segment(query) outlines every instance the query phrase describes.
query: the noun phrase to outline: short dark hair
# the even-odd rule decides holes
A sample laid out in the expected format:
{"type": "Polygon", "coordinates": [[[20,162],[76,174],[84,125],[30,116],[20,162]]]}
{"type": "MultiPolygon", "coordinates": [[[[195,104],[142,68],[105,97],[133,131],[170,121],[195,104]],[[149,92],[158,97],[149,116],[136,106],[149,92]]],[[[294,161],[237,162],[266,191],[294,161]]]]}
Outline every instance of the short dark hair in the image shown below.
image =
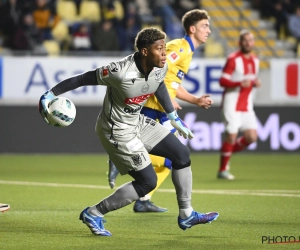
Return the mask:
{"type": "Polygon", "coordinates": [[[162,31],[156,28],[151,27],[149,28],[145,28],[140,31],[137,35],[135,39],[135,44],[136,48],[140,51],[143,48],[147,47],[152,44],[156,41],[159,40],[164,39],[166,38],[166,34],[162,31]]]}
{"type": "Polygon", "coordinates": [[[209,20],[210,18],[206,10],[195,9],[187,12],[186,12],[182,18],[182,24],[184,28],[186,33],[188,34],[189,32],[189,28],[194,25],[198,22],[202,20],[209,20]]]}

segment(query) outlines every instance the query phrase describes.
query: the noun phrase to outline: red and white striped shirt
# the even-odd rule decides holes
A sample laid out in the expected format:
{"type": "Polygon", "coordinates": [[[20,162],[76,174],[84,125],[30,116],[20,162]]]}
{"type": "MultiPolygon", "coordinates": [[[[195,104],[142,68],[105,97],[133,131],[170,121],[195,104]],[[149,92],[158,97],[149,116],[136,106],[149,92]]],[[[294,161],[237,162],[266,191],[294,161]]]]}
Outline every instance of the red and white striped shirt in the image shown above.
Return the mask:
{"type": "Polygon", "coordinates": [[[222,105],[224,110],[241,111],[247,112],[253,110],[253,104],[252,91],[253,85],[247,88],[241,87],[241,82],[248,79],[253,82],[257,78],[259,70],[259,60],[256,56],[252,55],[247,58],[240,50],[229,55],[225,64],[222,75],[220,79],[220,85],[225,88],[223,95],[222,105]]]}

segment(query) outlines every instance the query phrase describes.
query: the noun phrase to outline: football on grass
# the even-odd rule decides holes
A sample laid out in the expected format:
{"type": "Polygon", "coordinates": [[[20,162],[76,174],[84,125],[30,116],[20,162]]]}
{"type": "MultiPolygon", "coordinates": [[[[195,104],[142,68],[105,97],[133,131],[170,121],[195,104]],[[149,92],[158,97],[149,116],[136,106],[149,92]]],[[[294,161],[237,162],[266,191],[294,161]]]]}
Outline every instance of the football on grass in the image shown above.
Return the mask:
{"type": "Polygon", "coordinates": [[[74,120],[76,116],[76,108],[74,104],[70,99],[63,97],[56,97],[49,103],[48,107],[49,113],[47,117],[51,125],[59,127],[66,127],[70,125],[74,120]]]}

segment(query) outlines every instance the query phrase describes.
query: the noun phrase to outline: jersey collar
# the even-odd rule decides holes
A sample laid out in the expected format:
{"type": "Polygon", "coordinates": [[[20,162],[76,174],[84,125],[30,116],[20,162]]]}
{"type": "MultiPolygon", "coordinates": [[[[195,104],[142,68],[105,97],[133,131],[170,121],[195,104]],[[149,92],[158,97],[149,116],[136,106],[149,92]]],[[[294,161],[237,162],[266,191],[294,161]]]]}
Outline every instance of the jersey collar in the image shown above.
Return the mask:
{"type": "Polygon", "coordinates": [[[140,55],[139,52],[135,52],[134,55],[134,60],[138,70],[145,76],[145,78],[146,82],[148,79],[148,75],[149,77],[150,71],[149,74],[146,74],[143,69],[141,63],[140,55]]]}
{"type": "Polygon", "coordinates": [[[195,50],[193,43],[191,39],[188,35],[186,35],[183,37],[189,44],[192,52],[194,52],[194,48],[195,50]]]}

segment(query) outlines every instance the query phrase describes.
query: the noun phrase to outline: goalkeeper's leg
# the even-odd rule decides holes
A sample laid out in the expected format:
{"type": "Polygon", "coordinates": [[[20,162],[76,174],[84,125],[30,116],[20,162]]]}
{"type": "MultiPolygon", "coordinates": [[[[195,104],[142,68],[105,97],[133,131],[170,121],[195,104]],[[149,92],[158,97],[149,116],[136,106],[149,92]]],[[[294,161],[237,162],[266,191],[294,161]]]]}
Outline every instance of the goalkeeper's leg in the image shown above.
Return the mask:
{"type": "Polygon", "coordinates": [[[202,213],[194,211],[192,205],[191,201],[192,191],[192,174],[191,167],[190,154],[189,149],[185,146],[174,136],[174,135],[170,134],[162,140],[151,150],[150,154],[160,155],[168,158],[172,160],[172,181],[175,187],[178,205],[179,208],[178,225],[182,230],[186,230],[186,229],[198,224],[204,224],[209,223],[217,218],[220,215],[216,212],[202,213]]]}
{"type": "Polygon", "coordinates": [[[150,155],[151,161],[154,167],[154,169],[157,175],[157,185],[155,189],[145,196],[136,201],[134,205],[133,210],[136,212],[164,212],[169,211],[165,208],[163,208],[155,205],[150,201],[153,194],[164,181],[166,179],[170,172],[171,166],[171,161],[162,157],[153,155],[150,155]]]}

